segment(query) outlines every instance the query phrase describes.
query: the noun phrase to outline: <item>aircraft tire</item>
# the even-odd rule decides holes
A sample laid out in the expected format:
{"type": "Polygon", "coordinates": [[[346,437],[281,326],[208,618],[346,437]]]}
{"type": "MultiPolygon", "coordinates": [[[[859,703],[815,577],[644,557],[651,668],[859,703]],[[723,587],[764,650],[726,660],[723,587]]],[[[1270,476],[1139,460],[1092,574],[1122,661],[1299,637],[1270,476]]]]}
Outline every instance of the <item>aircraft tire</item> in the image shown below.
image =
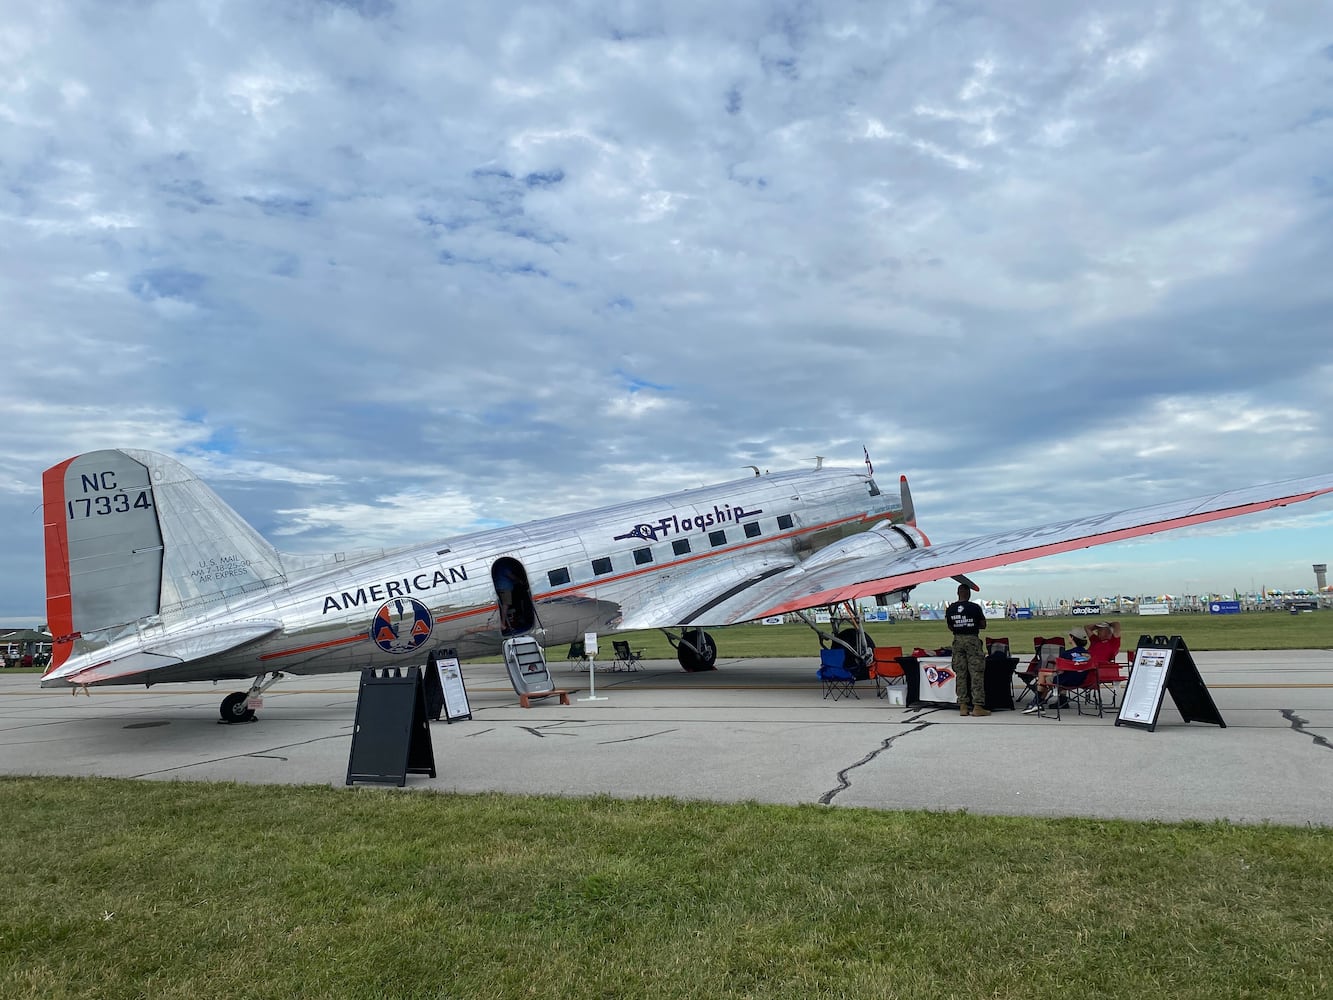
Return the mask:
{"type": "Polygon", "coordinates": [[[852,648],[859,651],[859,663],[852,665],[851,669],[860,681],[868,678],[869,666],[872,660],[875,644],[872,638],[867,634],[860,633],[855,629],[845,629],[837,634],[837,638],[852,648]],[[858,643],[863,638],[863,644],[858,643]]]}
{"type": "Polygon", "coordinates": [[[254,710],[246,706],[247,694],[243,692],[234,692],[223,699],[220,708],[221,720],[226,723],[234,723],[247,722],[253,720],[255,716],[254,710]]]}
{"type": "Polygon", "coordinates": [[[703,672],[715,669],[717,650],[716,643],[708,633],[700,629],[693,629],[684,633],[682,637],[695,647],[698,651],[682,644],[677,647],[678,661],[686,672],[703,672]]]}

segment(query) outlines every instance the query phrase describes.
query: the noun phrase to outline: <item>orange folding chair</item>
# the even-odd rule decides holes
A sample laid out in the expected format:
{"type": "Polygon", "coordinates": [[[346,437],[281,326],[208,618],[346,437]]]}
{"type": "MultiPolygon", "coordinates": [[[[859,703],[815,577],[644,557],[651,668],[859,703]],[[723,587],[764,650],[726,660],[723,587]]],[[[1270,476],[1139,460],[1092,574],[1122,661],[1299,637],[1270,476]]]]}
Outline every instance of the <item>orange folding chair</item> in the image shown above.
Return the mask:
{"type": "Polygon", "coordinates": [[[869,670],[870,676],[875,679],[877,697],[885,699],[888,695],[888,686],[899,682],[906,683],[905,671],[898,658],[903,656],[902,646],[887,646],[874,648],[869,670]]]}

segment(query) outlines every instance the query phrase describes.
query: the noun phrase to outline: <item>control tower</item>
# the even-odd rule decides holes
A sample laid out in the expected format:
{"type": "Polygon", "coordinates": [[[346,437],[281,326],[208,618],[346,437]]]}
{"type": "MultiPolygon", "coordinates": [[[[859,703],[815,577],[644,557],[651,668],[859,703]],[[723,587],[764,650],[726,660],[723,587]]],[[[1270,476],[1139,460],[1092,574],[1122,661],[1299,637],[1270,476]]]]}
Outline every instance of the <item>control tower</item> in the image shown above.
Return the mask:
{"type": "Polygon", "coordinates": [[[1327,584],[1327,564],[1314,564],[1313,569],[1316,579],[1316,593],[1322,592],[1327,584]]]}

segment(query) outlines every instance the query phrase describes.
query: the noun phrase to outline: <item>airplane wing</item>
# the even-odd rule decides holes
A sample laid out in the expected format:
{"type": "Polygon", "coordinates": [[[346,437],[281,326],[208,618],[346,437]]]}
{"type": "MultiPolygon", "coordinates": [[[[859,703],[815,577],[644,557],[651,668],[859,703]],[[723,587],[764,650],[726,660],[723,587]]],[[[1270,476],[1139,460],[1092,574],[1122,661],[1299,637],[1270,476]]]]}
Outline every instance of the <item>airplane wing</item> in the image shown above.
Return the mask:
{"type": "Polygon", "coordinates": [[[1045,556],[1283,506],[1333,492],[1333,474],[1228,491],[1195,498],[1140,507],[1021,529],[1012,529],[948,543],[906,550],[893,529],[884,524],[830,546],[791,570],[755,582],[699,615],[687,624],[719,626],[858,599],[959,574],[965,574],[1045,556]]]}
{"type": "Polygon", "coordinates": [[[779,578],[792,572],[794,559],[779,558],[770,553],[756,553],[752,551],[728,561],[720,567],[703,562],[669,575],[653,575],[650,588],[627,600],[623,618],[617,626],[623,630],[631,630],[695,624],[714,624],[714,609],[770,579],[779,578]]]}

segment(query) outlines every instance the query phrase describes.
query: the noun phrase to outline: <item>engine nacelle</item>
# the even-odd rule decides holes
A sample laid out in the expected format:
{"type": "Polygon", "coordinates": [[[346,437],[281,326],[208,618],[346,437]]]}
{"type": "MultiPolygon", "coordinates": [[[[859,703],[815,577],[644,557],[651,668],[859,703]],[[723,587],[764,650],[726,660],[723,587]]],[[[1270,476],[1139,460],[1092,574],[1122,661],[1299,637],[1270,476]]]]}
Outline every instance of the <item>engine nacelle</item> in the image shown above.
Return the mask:
{"type": "Polygon", "coordinates": [[[848,537],[826,547],[802,562],[803,569],[812,570],[853,558],[886,560],[897,553],[929,546],[929,541],[923,533],[914,526],[882,522],[868,530],[848,537]]]}

